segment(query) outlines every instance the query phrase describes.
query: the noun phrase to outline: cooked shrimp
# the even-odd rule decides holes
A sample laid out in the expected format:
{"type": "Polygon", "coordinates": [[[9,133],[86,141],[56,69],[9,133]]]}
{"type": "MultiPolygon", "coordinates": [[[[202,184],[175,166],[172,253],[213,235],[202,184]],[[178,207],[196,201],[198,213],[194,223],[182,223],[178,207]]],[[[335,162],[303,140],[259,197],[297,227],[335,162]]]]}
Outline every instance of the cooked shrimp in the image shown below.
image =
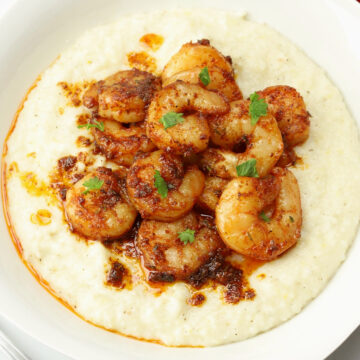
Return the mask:
{"type": "Polygon", "coordinates": [[[196,67],[189,70],[186,70],[175,74],[169,78],[164,81],[163,86],[165,86],[174,82],[177,80],[181,80],[188,83],[197,84],[204,87],[208,90],[213,90],[217,91],[222,94],[226,97],[228,101],[233,101],[242,99],[242,94],[234,78],[233,74],[222,69],[217,67],[208,68],[208,71],[210,79],[210,83],[205,87],[201,81],[199,75],[202,69],[201,67],[196,67]]]}
{"type": "Polygon", "coordinates": [[[162,73],[162,78],[163,82],[167,82],[171,77],[178,73],[198,67],[200,68],[206,67],[211,68],[216,67],[232,75],[233,71],[230,57],[224,57],[218,50],[211,46],[209,40],[202,39],[195,43],[190,42],[183,45],[177,53],[173,55],[165,67],[162,73]]]}
{"type": "Polygon", "coordinates": [[[293,87],[279,85],[266,88],[262,91],[258,91],[259,96],[265,99],[269,106],[269,110],[274,114],[283,137],[288,146],[293,147],[302,143],[308,139],[310,124],[309,117],[310,115],[307,111],[303,98],[293,87]]]}
{"type": "Polygon", "coordinates": [[[117,172],[107,168],[99,167],[94,172],[90,173],[76,183],[67,191],[65,204],[64,204],[67,217],[73,229],[82,235],[95,240],[101,240],[116,239],[129,230],[130,230],[135,220],[137,213],[135,208],[127,199],[125,184],[125,179],[121,179],[117,172]],[[93,178],[98,183],[96,189],[91,190],[83,185],[93,178]]]}
{"type": "Polygon", "coordinates": [[[288,169],[274,168],[270,176],[262,179],[244,177],[240,177],[229,182],[222,194],[216,209],[216,225],[222,239],[230,248],[243,255],[262,260],[271,260],[278,256],[296,243],[301,234],[302,216],[299,187],[296,178],[288,169]],[[259,217],[261,213],[265,220],[259,217]]]}
{"type": "Polygon", "coordinates": [[[224,246],[215,228],[212,218],[197,215],[192,211],[188,215],[176,221],[167,223],[151,220],[144,220],[139,228],[138,235],[135,242],[137,250],[141,254],[144,271],[147,276],[148,280],[155,282],[171,282],[176,280],[185,279],[193,273],[213,255],[217,248],[224,246]],[[179,233],[186,231],[187,229],[195,231],[193,243],[184,244],[179,238],[179,233]]]}
{"type": "Polygon", "coordinates": [[[180,157],[159,150],[149,154],[145,154],[134,162],[130,168],[127,178],[127,189],[132,202],[139,211],[142,217],[145,218],[163,221],[170,221],[175,220],[183,216],[189,212],[202,192],[204,187],[204,175],[195,165],[191,165],[186,168],[184,168],[180,157]],[[157,170],[166,183],[167,192],[167,196],[161,196],[154,182],[154,177],[157,170]]]}
{"type": "Polygon", "coordinates": [[[145,125],[143,122],[131,124],[128,128],[116,121],[101,118],[97,121],[102,121],[104,125],[104,131],[100,131],[99,129],[95,128],[92,129],[96,144],[97,147],[106,158],[120,165],[129,166],[133,163],[134,157],[137,153],[141,153],[153,151],[155,149],[155,145],[151,141],[146,135],[145,125]]]}
{"type": "Polygon", "coordinates": [[[126,123],[136,122],[144,120],[146,108],[155,92],[161,88],[160,79],[149,73],[135,69],[120,71],[93,85],[84,95],[83,99],[84,105],[98,112],[101,117],[103,117],[126,123]]]}
{"type": "Polygon", "coordinates": [[[205,186],[203,192],[198,199],[196,205],[203,210],[207,212],[214,212],[217,204],[222,193],[224,189],[228,182],[229,181],[218,177],[206,176],[205,179],[205,186]]]}
{"type": "Polygon", "coordinates": [[[216,116],[208,120],[211,131],[211,141],[224,149],[219,149],[209,148],[203,153],[201,162],[204,169],[208,169],[211,174],[225,179],[236,177],[236,166],[251,159],[256,159],[256,165],[257,171],[260,177],[264,176],[270,172],[277,162],[283,151],[283,143],[280,131],[277,125],[275,118],[270,114],[261,117],[255,125],[251,125],[251,120],[249,114],[249,101],[245,100],[240,100],[232,103],[230,112],[222,116],[216,116]]]}
{"type": "Polygon", "coordinates": [[[187,155],[203,151],[207,147],[210,135],[208,124],[206,120],[201,114],[222,114],[228,111],[229,107],[228,103],[219,95],[215,93],[204,89],[197,85],[185,83],[181,81],[177,81],[164,88],[156,94],[148,109],[147,128],[147,135],[159,148],[169,150],[177,154],[183,154],[187,155]],[[183,121],[165,129],[164,124],[160,121],[165,114],[172,113],[186,113],[190,111],[199,113],[183,116],[183,121]]]}

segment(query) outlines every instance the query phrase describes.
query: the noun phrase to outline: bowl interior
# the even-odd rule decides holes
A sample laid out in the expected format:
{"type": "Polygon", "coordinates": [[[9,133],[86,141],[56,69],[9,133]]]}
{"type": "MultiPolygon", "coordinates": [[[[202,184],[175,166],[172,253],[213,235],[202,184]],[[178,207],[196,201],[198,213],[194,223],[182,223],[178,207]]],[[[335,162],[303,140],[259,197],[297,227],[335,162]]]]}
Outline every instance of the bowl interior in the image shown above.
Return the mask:
{"type": "MultiPolygon", "coordinates": [[[[360,48],[357,43],[360,30],[360,8],[354,0],[327,0],[299,2],[282,0],[267,2],[260,0],[247,1],[227,0],[220,2],[213,0],[197,0],[195,9],[192,0],[173,1],[159,0],[147,1],[101,0],[35,0],[31,1],[21,0],[15,2],[11,9],[0,18],[0,41],[2,48],[0,55],[0,106],[2,113],[0,120],[0,139],[2,144],[20,100],[36,78],[56,57],[63,50],[86,29],[116,20],[119,16],[129,13],[181,7],[193,8],[198,11],[205,7],[234,11],[248,10],[251,20],[265,22],[277,29],[304,50],[314,60],[323,67],[341,90],[352,113],[360,123],[360,103],[357,98],[358,80],[360,76],[360,48]]],[[[347,259],[325,290],[297,316],[288,322],[266,333],[245,341],[220,347],[203,349],[179,348],[169,348],[129,339],[101,330],[82,321],[53,298],[40,286],[23,265],[12,245],[3,216],[0,221],[0,312],[27,332],[48,345],[74,358],[96,359],[101,358],[153,359],[182,359],[186,356],[194,357],[205,356],[209,359],[240,354],[243,359],[268,359],[275,353],[277,359],[316,359],[323,358],[333,351],[358,325],[360,294],[352,288],[359,270],[360,244],[359,235],[350,251],[347,259]]]]}

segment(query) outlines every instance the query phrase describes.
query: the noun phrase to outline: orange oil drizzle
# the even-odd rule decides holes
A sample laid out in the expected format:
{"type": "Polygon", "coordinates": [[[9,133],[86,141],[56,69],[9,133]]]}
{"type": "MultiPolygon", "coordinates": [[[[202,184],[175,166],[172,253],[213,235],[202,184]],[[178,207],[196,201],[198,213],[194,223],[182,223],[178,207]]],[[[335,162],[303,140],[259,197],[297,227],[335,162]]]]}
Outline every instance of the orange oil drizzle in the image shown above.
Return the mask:
{"type": "Polygon", "coordinates": [[[152,51],[156,51],[160,48],[164,41],[164,40],[163,36],[157,34],[151,33],[150,33],[142,36],[139,41],[144,44],[148,46],[152,51]]]}

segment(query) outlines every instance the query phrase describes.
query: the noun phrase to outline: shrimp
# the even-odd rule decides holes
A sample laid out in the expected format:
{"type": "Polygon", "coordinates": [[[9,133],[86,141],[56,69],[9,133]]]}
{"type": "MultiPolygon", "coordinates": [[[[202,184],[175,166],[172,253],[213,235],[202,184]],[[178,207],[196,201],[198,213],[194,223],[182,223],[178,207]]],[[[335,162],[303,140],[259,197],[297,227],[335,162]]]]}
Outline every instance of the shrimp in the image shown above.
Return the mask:
{"type": "Polygon", "coordinates": [[[256,165],[257,171],[260,177],[264,176],[270,172],[277,162],[281,155],[284,147],[281,134],[274,117],[269,113],[265,116],[260,117],[256,125],[251,125],[251,120],[249,114],[249,100],[240,100],[232,103],[230,112],[222,116],[216,116],[209,119],[209,126],[211,130],[211,140],[214,144],[222,147],[223,149],[208,148],[202,155],[201,163],[203,168],[208,170],[212,175],[227,179],[237,177],[236,166],[251,159],[256,159],[256,165]]]}
{"type": "Polygon", "coordinates": [[[209,40],[204,39],[194,43],[190,42],[183,45],[177,53],[173,55],[163,70],[162,75],[162,80],[164,83],[169,81],[169,79],[176,74],[188,70],[190,70],[196,67],[202,68],[207,66],[209,68],[217,67],[219,69],[223,70],[228,73],[233,74],[233,71],[231,62],[231,58],[223,56],[218,50],[211,46],[209,40]]]}
{"type": "Polygon", "coordinates": [[[148,154],[145,154],[137,159],[130,168],[127,177],[127,189],[132,202],[138,210],[143,218],[165,221],[170,221],[178,219],[189,212],[202,192],[204,187],[204,175],[196,165],[191,165],[184,168],[181,158],[175,155],[159,150],[148,154]],[[155,176],[157,170],[166,184],[167,193],[166,196],[161,195],[155,185],[155,176]]]}
{"type": "Polygon", "coordinates": [[[161,87],[160,79],[149,73],[135,69],[132,70],[120,71],[108,77],[104,80],[98,82],[89,88],[83,97],[83,102],[85,106],[97,112],[100,116],[125,123],[144,121],[146,109],[152,97],[161,87]]]}
{"type": "Polygon", "coordinates": [[[142,259],[141,263],[148,280],[155,282],[172,282],[176,280],[182,280],[187,278],[192,274],[202,265],[207,262],[217,249],[224,246],[216,230],[211,217],[198,215],[193,212],[191,212],[184,217],[178,220],[171,222],[163,222],[151,220],[145,220],[141,223],[135,243],[137,249],[140,254],[142,259]],[[193,243],[184,244],[179,238],[179,233],[189,229],[195,231],[193,243]]]}
{"type": "Polygon", "coordinates": [[[294,245],[297,241],[301,234],[302,214],[299,188],[296,178],[289,170],[281,168],[274,168],[270,176],[263,179],[240,177],[229,182],[222,194],[216,209],[216,225],[222,239],[228,247],[243,255],[262,260],[272,260],[294,245]]]}
{"type": "MultiPolygon", "coordinates": [[[[213,90],[217,91],[222,94],[226,97],[228,101],[233,101],[242,99],[242,94],[234,78],[233,74],[222,69],[217,67],[208,68],[210,83],[206,87],[207,90],[213,90]]],[[[203,87],[204,86],[199,77],[199,75],[202,69],[201,67],[194,67],[194,68],[177,73],[168,78],[164,81],[163,86],[165,86],[174,82],[177,80],[181,80],[188,83],[197,84],[203,87]]]]}
{"type": "Polygon", "coordinates": [[[97,147],[106,158],[120,165],[129,166],[132,164],[135,155],[140,152],[150,152],[155,150],[155,146],[146,135],[146,132],[144,122],[131,124],[128,128],[116,121],[101,118],[97,121],[102,121],[104,125],[104,131],[100,131],[97,127],[92,129],[96,144],[97,147]]]}
{"type": "Polygon", "coordinates": [[[293,87],[279,85],[277,86],[272,86],[257,92],[259,96],[265,99],[269,106],[269,110],[273,113],[278,123],[278,125],[285,141],[289,147],[293,147],[306,141],[309,135],[310,122],[309,119],[310,115],[306,109],[306,106],[302,97],[293,87]]]}
{"type": "Polygon", "coordinates": [[[214,213],[215,209],[223,190],[229,181],[215,176],[205,176],[205,186],[203,192],[198,199],[196,204],[200,209],[210,213],[214,213]]]}
{"type": "Polygon", "coordinates": [[[72,229],[84,236],[96,240],[105,240],[118,238],[127,231],[131,229],[137,215],[137,211],[127,198],[125,185],[125,181],[119,176],[117,172],[105,167],[100,167],[88,174],[82,179],[76,183],[67,191],[64,205],[67,218],[70,223],[72,229]],[[101,188],[90,190],[83,184],[92,179],[97,179],[101,188]]]}
{"type": "Polygon", "coordinates": [[[207,121],[201,114],[223,114],[229,110],[229,106],[222,96],[210,91],[208,91],[197,85],[185,83],[181,81],[177,81],[164,88],[156,94],[148,109],[147,126],[147,136],[161,149],[170,150],[175,153],[188,155],[205,150],[208,144],[210,133],[207,121]],[[172,113],[187,113],[190,111],[198,113],[183,116],[182,121],[171,127],[165,129],[164,124],[160,121],[165,114],[172,113]]]}

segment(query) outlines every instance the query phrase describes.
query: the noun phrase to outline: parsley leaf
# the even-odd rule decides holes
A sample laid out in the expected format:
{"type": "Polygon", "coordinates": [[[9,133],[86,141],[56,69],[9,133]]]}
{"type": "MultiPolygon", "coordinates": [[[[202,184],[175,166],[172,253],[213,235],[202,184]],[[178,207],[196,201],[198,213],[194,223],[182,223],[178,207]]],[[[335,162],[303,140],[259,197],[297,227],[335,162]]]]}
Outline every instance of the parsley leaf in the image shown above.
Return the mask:
{"type": "Polygon", "coordinates": [[[294,218],[291,216],[289,216],[290,222],[294,223],[292,222],[294,222],[294,218]]]}
{"type": "Polygon", "coordinates": [[[101,120],[101,122],[99,122],[96,120],[94,120],[94,123],[90,123],[79,125],[78,124],[78,128],[81,128],[86,127],[87,131],[88,130],[93,127],[98,129],[103,132],[104,130],[104,124],[101,120]]]}
{"type": "Polygon", "coordinates": [[[267,223],[271,222],[270,221],[270,218],[266,215],[264,211],[262,211],[259,215],[260,218],[267,223]]]}
{"type": "Polygon", "coordinates": [[[251,159],[241,164],[236,166],[236,171],[238,176],[257,177],[259,177],[256,167],[256,159],[251,159]]]}
{"type": "Polygon", "coordinates": [[[165,130],[178,124],[178,123],[182,123],[184,121],[183,114],[184,113],[168,112],[160,118],[159,122],[163,124],[165,130]]]}
{"type": "Polygon", "coordinates": [[[267,113],[268,104],[266,103],[264,99],[260,99],[258,94],[255,92],[250,95],[250,101],[249,112],[251,119],[251,125],[254,126],[258,121],[261,116],[265,116],[267,113]]]}
{"type": "Polygon", "coordinates": [[[96,177],[94,177],[84,182],[82,185],[87,188],[83,193],[84,194],[86,194],[93,190],[97,190],[101,189],[102,185],[103,185],[104,181],[96,177]]]}
{"type": "Polygon", "coordinates": [[[168,194],[168,186],[164,179],[162,177],[159,170],[155,170],[154,179],[154,184],[157,189],[158,193],[160,194],[161,198],[166,198],[168,194]]]}
{"type": "Polygon", "coordinates": [[[208,69],[208,67],[204,67],[200,72],[199,74],[199,78],[200,80],[203,84],[205,86],[209,85],[211,81],[208,69]]]}
{"type": "Polygon", "coordinates": [[[185,231],[178,233],[178,237],[184,244],[185,245],[189,243],[193,243],[195,239],[195,230],[187,229],[185,231]]]}

